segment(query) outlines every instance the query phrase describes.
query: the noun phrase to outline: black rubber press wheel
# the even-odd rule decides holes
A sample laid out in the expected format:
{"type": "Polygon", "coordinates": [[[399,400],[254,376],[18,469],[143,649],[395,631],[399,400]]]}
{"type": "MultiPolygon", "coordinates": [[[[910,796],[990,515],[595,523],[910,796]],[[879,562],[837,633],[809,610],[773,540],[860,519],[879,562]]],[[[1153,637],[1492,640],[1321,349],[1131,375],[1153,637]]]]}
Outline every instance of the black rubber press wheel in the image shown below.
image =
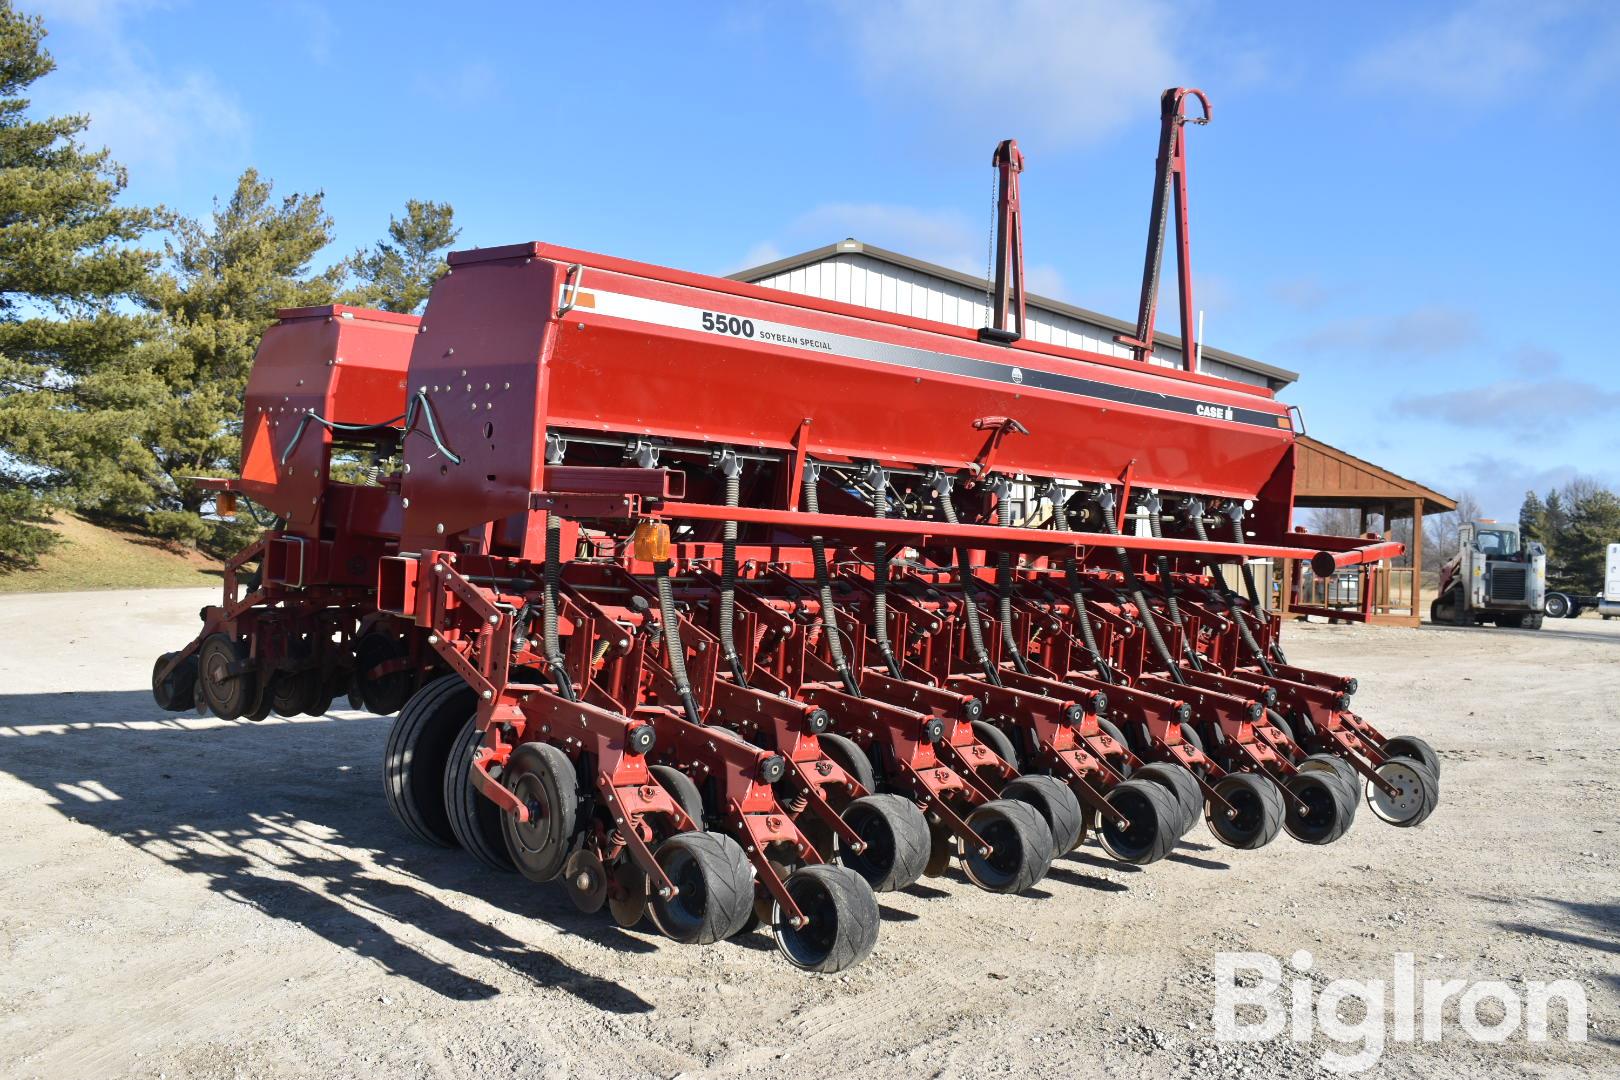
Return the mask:
{"type": "Polygon", "coordinates": [[[547,743],[529,742],[518,746],[511,755],[504,770],[503,783],[527,807],[528,821],[520,821],[514,814],[502,814],[501,821],[506,848],[519,872],[531,880],[545,882],[555,879],[562,869],[575,835],[578,806],[577,781],[573,764],[561,750],[547,743]]]}
{"type": "Polygon", "coordinates": [[[1204,807],[1203,794],[1196,780],[1190,772],[1181,765],[1162,762],[1156,762],[1145,766],[1132,775],[1134,779],[1148,780],[1163,786],[1175,799],[1181,816],[1177,831],[1178,838],[1186,835],[1201,818],[1204,807]]]}
{"type": "Polygon", "coordinates": [[[929,860],[931,836],[926,818],[911,800],[895,794],[875,794],[855,800],[842,813],[843,819],[861,838],[867,846],[859,852],[843,845],[838,860],[859,875],[876,891],[885,892],[906,888],[921,878],[929,860]]]}
{"type": "Polygon", "coordinates": [[[978,806],[967,819],[968,826],[988,843],[989,852],[974,849],[969,840],[962,859],[964,872],[974,884],[987,891],[999,893],[1021,893],[1032,887],[1044,877],[1051,864],[1053,843],[1050,830],[1038,812],[1028,804],[1010,799],[996,799],[978,806]]]}
{"type": "Polygon", "coordinates": [[[1439,794],[1438,781],[1430,770],[1418,761],[1402,758],[1391,758],[1374,770],[1378,776],[1390,782],[1399,790],[1392,797],[1369,783],[1366,788],[1367,803],[1379,818],[1398,827],[1412,827],[1422,823],[1431,815],[1438,804],[1439,794]]]}
{"type": "Polygon", "coordinates": [[[1052,833],[1054,859],[1071,851],[1080,843],[1084,830],[1084,816],[1082,808],[1072,789],[1056,777],[1045,775],[1031,775],[1017,778],[1006,785],[1000,793],[1003,798],[1027,803],[1039,813],[1052,833]]]}
{"type": "Polygon", "coordinates": [[[802,867],[788,876],[783,884],[808,921],[796,928],[783,917],[779,902],[772,902],[771,923],[778,949],[789,962],[800,969],[831,974],[850,968],[870,954],[877,940],[880,923],[879,905],[872,888],[864,878],[846,866],[821,864],[802,867]]]}
{"type": "Polygon", "coordinates": [[[179,712],[191,709],[195,706],[195,695],[198,666],[196,654],[179,663],[165,678],[158,677],[174,657],[175,653],[165,653],[158,658],[154,666],[152,677],[152,689],[154,700],[159,707],[167,711],[179,712]]]}
{"type": "Polygon", "coordinates": [[[1116,860],[1142,866],[1157,861],[1170,853],[1180,835],[1181,810],[1174,795],[1166,788],[1149,780],[1132,779],[1118,784],[1108,792],[1105,800],[1128,820],[1123,827],[1105,815],[1098,833],[1104,849],[1116,860]]]}
{"type": "Polygon", "coordinates": [[[204,701],[215,716],[229,721],[254,713],[259,706],[262,688],[256,672],[235,670],[247,658],[243,647],[225,633],[215,633],[203,641],[198,653],[198,681],[204,701]]]}
{"type": "Polygon", "coordinates": [[[1285,815],[1284,799],[1276,784],[1267,777],[1244,773],[1230,773],[1215,785],[1215,792],[1236,810],[1235,816],[1229,817],[1212,802],[1206,810],[1206,821],[1212,833],[1223,843],[1235,848],[1257,849],[1271,842],[1281,832],[1285,815]]]}
{"type": "Polygon", "coordinates": [[[1285,806],[1285,828],[1291,836],[1303,843],[1322,845],[1336,841],[1347,832],[1354,819],[1356,792],[1342,783],[1337,774],[1327,770],[1298,772],[1286,781],[1290,797],[1285,806]]]}
{"type": "Polygon", "coordinates": [[[710,944],[730,937],[742,930],[753,911],[754,890],[752,872],[742,848],[729,836],[712,832],[687,831],[664,840],[655,853],[656,860],[677,889],[673,896],[659,896],[655,888],[648,910],[655,924],[670,939],[685,944],[710,944]]]}
{"type": "Polygon", "coordinates": [[[1414,759],[1426,766],[1438,782],[1441,775],[1441,763],[1437,754],[1425,740],[1415,736],[1397,736],[1385,742],[1381,750],[1386,757],[1414,759]]]}
{"type": "Polygon", "coordinates": [[[443,797],[452,833],[462,848],[483,864],[493,869],[511,872],[515,867],[504,840],[501,809],[474,786],[472,781],[471,764],[483,736],[474,719],[468,718],[450,750],[443,776],[443,797]]]}

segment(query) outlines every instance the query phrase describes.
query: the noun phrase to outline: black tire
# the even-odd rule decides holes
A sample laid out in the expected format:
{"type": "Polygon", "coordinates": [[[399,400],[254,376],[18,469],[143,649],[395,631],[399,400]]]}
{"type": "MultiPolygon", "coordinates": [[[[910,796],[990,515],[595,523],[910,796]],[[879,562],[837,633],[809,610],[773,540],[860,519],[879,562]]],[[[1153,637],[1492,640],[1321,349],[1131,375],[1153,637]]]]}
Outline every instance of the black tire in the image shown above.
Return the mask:
{"type": "Polygon", "coordinates": [[[166,711],[179,712],[194,709],[196,700],[197,670],[197,657],[195,653],[178,664],[166,679],[159,680],[159,674],[176,654],[171,652],[161,655],[155,663],[152,676],[152,691],[154,700],[158,707],[166,711]]]}
{"type": "Polygon", "coordinates": [[[571,760],[558,748],[548,743],[528,742],[518,746],[507,761],[501,781],[528,808],[530,821],[522,822],[513,814],[501,814],[503,841],[517,870],[532,881],[549,882],[560,874],[575,837],[579,802],[576,770],[571,760]]]}
{"type": "Polygon", "coordinates": [[[1376,769],[1377,774],[1392,781],[1402,790],[1392,800],[1370,784],[1366,787],[1366,798],[1369,805],[1380,819],[1398,827],[1413,827],[1426,821],[1438,805],[1439,797],[1438,780],[1426,766],[1416,760],[1392,757],[1376,769]]]}
{"type": "Polygon", "coordinates": [[[1288,779],[1287,786],[1292,799],[1286,800],[1284,825],[1289,835],[1300,842],[1315,845],[1323,845],[1334,842],[1345,834],[1353,823],[1356,794],[1353,789],[1347,789],[1334,772],[1324,771],[1300,771],[1288,779]],[[1301,810],[1298,803],[1305,803],[1305,809],[1301,810]]]}
{"type": "Polygon", "coordinates": [[[310,714],[317,704],[321,693],[321,672],[314,668],[308,668],[294,672],[284,672],[273,682],[271,706],[276,715],[286,718],[310,714]]]}
{"type": "Polygon", "coordinates": [[[1201,818],[1204,808],[1204,799],[1197,781],[1186,768],[1178,764],[1156,762],[1143,767],[1134,774],[1134,779],[1149,780],[1162,786],[1174,797],[1180,813],[1180,820],[1176,834],[1178,838],[1186,835],[1201,818]]]}
{"type": "Polygon", "coordinates": [[[506,847],[502,825],[503,811],[474,786],[471,777],[471,764],[482,736],[474,718],[468,718],[451,748],[444,773],[443,796],[452,832],[459,845],[481,863],[495,870],[514,872],[516,868],[506,847]]]}
{"type": "Polygon", "coordinates": [[[1523,616],[1520,625],[1521,628],[1531,630],[1541,630],[1543,627],[1544,616],[1540,613],[1536,613],[1523,616]]]}
{"type": "Polygon", "coordinates": [[[731,837],[715,832],[686,831],[667,838],[658,847],[654,856],[678,890],[673,897],[663,897],[654,889],[648,909],[656,927],[670,939],[685,944],[711,944],[740,933],[753,912],[754,892],[753,876],[745,852],[731,837]]]}
{"type": "Polygon", "coordinates": [[[932,840],[926,818],[911,800],[895,794],[874,794],[855,800],[842,813],[843,820],[859,834],[867,846],[860,853],[841,845],[838,861],[853,870],[876,891],[885,892],[906,888],[921,878],[928,862],[932,840]]]}
{"type": "Polygon", "coordinates": [[[1437,754],[1425,740],[1415,736],[1397,736],[1386,741],[1381,748],[1383,754],[1387,757],[1400,757],[1416,760],[1428,767],[1437,781],[1441,775],[1441,762],[1437,754]]]}
{"type": "Polygon", "coordinates": [[[971,722],[971,727],[978,740],[990,748],[994,753],[1015,770],[1020,769],[1020,761],[1011,739],[1003,730],[988,721],[977,720],[971,722]]]}
{"type": "Polygon", "coordinates": [[[999,893],[1021,893],[1032,887],[1044,877],[1050,866],[1053,844],[1050,830],[1038,812],[1026,803],[1008,799],[996,799],[980,805],[968,816],[967,825],[991,846],[988,856],[969,845],[962,858],[963,870],[971,881],[985,891],[999,893]]]}
{"type": "Polygon", "coordinates": [[[1437,598],[1431,602],[1429,617],[1430,624],[1441,624],[1444,620],[1442,618],[1442,610],[1439,598],[1437,598]]]}
{"type": "Polygon", "coordinates": [[[675,767],[663,765],[649,766],[649,772],[692,820],[697,830],[704,829],[705,815],[701,794],[694,781],[685,773],[675,767]]]}
{"type": "Polygon", "coordinates": [[[1066,854],[1078,846],[1083,837],[1085,822],[1083,809],[1072,789],[1056,777],[1045,775],[1031,775],[1017,778],[1006,785],[1000,792],[1001,797],[1027,803],[1037,811],[1046,823],[1053,839],[1052,859],[1066,854]]]}
{"type": "Polygon", "coordinates": [[[406,658],[409,654],[404,644],[393,635],[373,629],[361,636],[355,646],[357,687],[367,710],[377,715],[388,715],[398,712],[411,697],[412,672],[403,669],[373,678],[369,673],[376,667],[391,660],[406,658]]]}
{"type": "MultiPolygon", "coordinates": [[[[1131,753],[1131,745],[1125,737],[1120,728],[1111,721],[1102,717],[1098,717],[1098,724],[1102,731],[1113,739],[1127,755],[1131,753]]],[[[1117,770],[1128,779],[1131,775],[1131,767],[1125,759],[1117,759],[1117,770]]]]}
{"type": "MultiPolygon", "coordinates": [[[[1204,745],[1202,737],[1194,727],[1189,722],[1181,722],[1179,726],[1182,740],[1201,754],[1205,753],[1204,745]]],[[[1207,765],[1202,765],[1195,770],[1198,776],[1203,777],[1207,776],[1208,770],[1207,765]]]]}
{"type": "Polygon", "coordinates": [[[1098,831],[1102,846],[1116,860],[1137,865],[1145,865],[1162,859],[1172,851],[1179,836],[1181,809],[1174,796],[1164,787],[1149,780],[1131,779],[1117,785],[1106,795],[1107,802],[1128,819],[1126,827],[1119,826],[1105,813],[1098,831]]]}
{"type": "Polygon", "coordinates": [[[1230,773],[1215,785],[1215,791],[1237,811],[1237,817],[1229,818],[1211,802],[1206,811],[1206,822],[1218,840],[1231,847],[1243,849],[1257,849],[1270,843],[1280,832],[1284,824],[1285,808],[1283,796],[1276,784],[1267,777],[1246,773],[1230,773]]]}
{"type": "Polygon", "coordinates": [[[1566,618],[1572,606],[1569,597],[1561,593],[1546,593],[1544,604],[1544,612],[1546,616],[1555,619],[1566,618]]]}
{"type": "Polygon", "coordinates": [[[867,793],[874,793],[877,789],[874,769],[870,760],[856,743],[844,736],[829,731],[817,736],[823,752],[866,789],[867,793]]]}
{"type": "Polygon", "coordinates": [[[869,955],[876,943],[880,925],[880,910],[872,887],[866,879],[848,867],[826,864],[801,867],[784,880],[788,893],[809,921],[797,929],[781,916],[778,904],[773,902],[772,929],[779,951],[792,965],[806,971],[833,973],[849,969],[869,955]]]}
{"type": "Polygon", "coordinates": [[[212,713],[221,719],[234,720],[252,713],[260,703],[260,682],[256,673],[249,671],[233,676],[227,673],[228,668],[246,658],[245,650],[227,634],[215,633],[204,640],[197,653],[198,681],[204,702],[212,713]]]}
{"type": "Polygon", "coordinates": [[[1360,776],[1354,766],[1344,759],[1335,754],[1325,752],[1309,755],[1296,766],[1300,772],[1324,771],[1336,776],[1344,787],[1352,793],[1358,792],[1360,787],[1360,776]]]}
{"type": "Polygon", "coordinates": [[[1298,745],[1292,725],[1277,711],[1268,709],[1266,713],[1266,720],[1273,726],[1280,730],[1291,744],[1298,745]]]}
{"type": "Polygon", "coordinates": [[[453,847],[457,843],[444,798],[444,776],[453,744],[477,705],[474,691],[457,675],[438,678],[411,697],[391,726],[384,750],[383,777],[385,796],[389,809],[406,830],[422,842],[442,847],[453,847]]]}

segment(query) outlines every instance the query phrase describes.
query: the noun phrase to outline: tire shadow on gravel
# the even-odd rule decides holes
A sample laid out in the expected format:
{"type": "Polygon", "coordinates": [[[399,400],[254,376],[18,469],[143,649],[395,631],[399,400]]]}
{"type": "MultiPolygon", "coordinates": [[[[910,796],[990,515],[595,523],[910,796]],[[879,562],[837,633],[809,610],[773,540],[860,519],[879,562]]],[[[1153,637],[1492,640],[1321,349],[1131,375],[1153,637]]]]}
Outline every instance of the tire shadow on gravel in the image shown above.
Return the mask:
{"type": "Polygon", "coordinates": [[[213,891],[275,919],[286,920],[449,999],[473,1000],[498,996],[500,988],[426,953],[392,931],[397,923],[538,983],[564,989],[597,1008],[619,1013],[649,1012],[653,1005],[617,982],[591,975],[436,896],[456,892],[624,952],[655,952],[656,942],[618,929],[605,915],[582,915],[559,890],[488,870],[461,852],[431,848],[408,837],[388,814],[378,773],[390,718],[332,716],[255,724],[162,714],[145,692],[0,695],[0,769],[39,789],[63,816],[113,835],[163,863],[204,879],[213,891]]]}

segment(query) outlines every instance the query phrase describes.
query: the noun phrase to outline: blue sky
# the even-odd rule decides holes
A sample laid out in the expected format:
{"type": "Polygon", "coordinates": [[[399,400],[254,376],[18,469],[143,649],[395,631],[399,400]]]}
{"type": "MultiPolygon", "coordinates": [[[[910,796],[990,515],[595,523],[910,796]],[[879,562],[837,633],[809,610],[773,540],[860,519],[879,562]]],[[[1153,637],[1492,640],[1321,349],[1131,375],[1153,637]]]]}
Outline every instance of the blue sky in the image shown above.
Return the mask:
{"type": "Polygon", "coordinates": [[[1162,87],[1200,85],[1214,101],[1214,123],[1189,133],[1194,265],[1210,343],[1303,373],[1285,396],[1303,407],[1312,434],[1449,493],[1472,490],[1490,515],[1512,516],[1526,486],[1542,489],[1580,473],[1620,487],[1620,382],[1604,334],[1620,315],[1613,108],[1620,79],[1620,6],[1600,1],[1316,4],[1276,3],[899,2],[587,4],[17,0],[46,16],[60,70],[36,87],[39,106],[91,113],[93,135],[130,168],[129,197],[200,215],[251,164],[286,192],[323,190],[338,227],[333,256],[373,241],[408,197],[452,201],[468,247],[540,239],[718,274],[849,236],[982,273],[990,224],[991,148],[1015,135],[1029,159],[1023,188],[1031,288],[1124,317],[1134,310],[1162,87]]]}

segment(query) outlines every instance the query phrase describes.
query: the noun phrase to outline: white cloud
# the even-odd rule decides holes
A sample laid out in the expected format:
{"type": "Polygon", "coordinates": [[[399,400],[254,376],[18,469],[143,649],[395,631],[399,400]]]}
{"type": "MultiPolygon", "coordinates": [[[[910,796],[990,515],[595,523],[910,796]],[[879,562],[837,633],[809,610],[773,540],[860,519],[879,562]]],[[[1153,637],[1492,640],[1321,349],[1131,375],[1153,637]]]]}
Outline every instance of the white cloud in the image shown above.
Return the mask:
{"type": "Polygon", "coordinates": [[[895,204],[863,203],[832,203],[820,205],[794,219],[785,231],[787,235],[814,239],[816,246],[850,237],[965,272],[983,275],[988,254],[986,225],[975,227],[965,215],[953,210],[931,210],[895,204]]]}
{"type": "Polygon", "coordinates": [[[1447,354],[1477,342],[1481,336],[1478,318],[1473,312],[1439,304],[1430,304],[1392,315],[1362,317],[1329,322],[1291,343],[1288,347],[1306,352],[1359,351],[1375,359],[1384,354],[1437,355],[1447,354]]]}
{"type": "Polygon", "coordinates": [[[87,141],[108,146],[119,163],[174,174],[193,154],[204,153],[211,157],[238,152],[246,145],[247,119],[232,97],[206,73],[192,72],[167,80],[151,72],[131,68],[114,81],[78,94],[73,109],[91,116],[87,141]]]}
{"type": "Polygon", "coordinates": [[[764,241],[751,246],[742,258],[740,269],[748,269],[774,262],[784,257],[786,253],[773,243],[764,241]]]}
{"type": "Polygon", "coordinates": [[[1061,300],[1065,298],[1067,287],[1061,272],[1052,264],[1030,264],[1025,267],[1026,289],[1028,293],[1061,300]]]}
{"type": "Polygon", "coordinates": [[[1448,14],[1416,25],[1362,55],[1350,68],[1353,81],[1375,92],[1418,92],[1449,99],[1469,101],[1498,100],[1526,89],[1538,77],[1558,72],[1563,89],[1587,93],[1616,78],[1616,70],[1608,63],[1620,45],[1620,20],[1613,4],[1583,0],[1547,0],[1533,4],[1516,0],[1473,0],[1448,14]]]}
{"type": "Polygon", "coordinates": [[[126,18],[166,4],[153,0],[46,0],[35,5],[50,19],[81,25],[86,33],[72,57],[61,57],[58,75],[40,84],[37,103],[46,112],[87,114],[92,120],[85,138],[90,145],[106,145],[119,163],[172,176],[187,162],[239,155],[246,147],[249,123],[234,95],[206,70],[162,68],[137,44],[139,37],[123,24],[126,18]]]}
{"type": "Polygon", "coordinates": [[[1487,384],[1430,394],[1410,395],[1395,399],[1392,409],[1398,414],[1434,420],[1465,428],[1476,428],[1545,440],[1549,435],[1547,411],[1541,404],[1551,402],[1579,403],[1582,411],[1597,417],[1620,410],[1620,394],[1583,380],[1545,377],[1537,379],[1505,379],[1487,384]]]}
{"type": "Polygon", "coordinates": [[[1094,0],[1009,0],[998,5],[978,0],[895,0],[889,3],[845,0],[832,8],[855,47],[858,69],[876,90],[929,98],[961,114],[1005,120],[1023,130],[1033,126],[1052,141],[1084,141],[1106,135],[1131,118],[1151,117],[1160,90],[1176,83],[1182,67],[1171,49],[1177,13],[1161,0],[1138,0],[1127,5],[1094,0]]]}

